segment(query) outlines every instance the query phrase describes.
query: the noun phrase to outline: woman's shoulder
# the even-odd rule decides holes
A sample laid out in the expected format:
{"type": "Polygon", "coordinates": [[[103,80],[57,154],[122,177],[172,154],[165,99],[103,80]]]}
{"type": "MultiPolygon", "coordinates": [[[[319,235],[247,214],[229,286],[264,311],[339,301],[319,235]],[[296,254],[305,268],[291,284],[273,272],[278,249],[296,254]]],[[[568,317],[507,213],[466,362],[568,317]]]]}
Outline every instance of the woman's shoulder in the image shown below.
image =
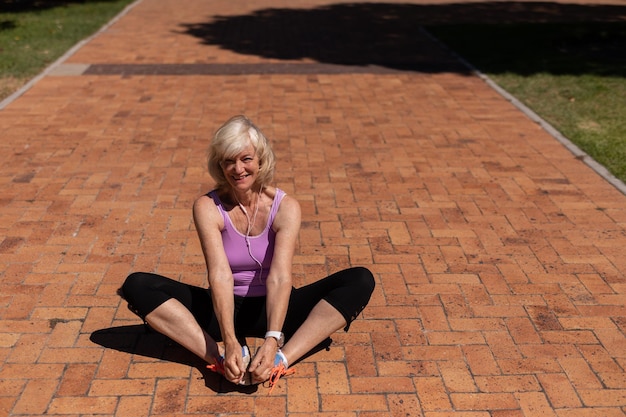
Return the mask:
{"type": "Polygon", "coordinates": [[[214,206],[216,207],[221,204],[220,198],[216,190],[211,191],[196,198],[194,203],[194,207],[198,205],[205,207],[209,207],[214,206]]]}
{"type": "Polygon", "coordinates": [[[270,186],[265,186],[264,191],[265,195],[271,200],[275,202],[278,197],[279,208],[284,205],[289,206],[293,206],[294,204],[299,205],[299,204],[295,198],[290,196],[286,192],[279,188],[270,186]]]}
{"type": "Polygon", "coordinates": [[[276,194],[283,194],[278,207],[274,223],[274,228],[275,230],[284,225],[288,225],[290,224],[299,227],[301,219],[301,210],[300,205],[297,199],[283,192],[279,188],[276,194]]]}
{"type": "Polygon", "coordinates": [[[196,219],[203,218],[206,220],[214,219],[220,223],[223,216],[221,215],[222,203],[217,192],[215,190],[200,196],[195,201],[193,205],[193,214],[196,219]]]}
{"type": "Polygon", "coordinates": [[[232,202],[230,197],[228,193],[217,189],[214,189],[201,196],[196,199],[196,203],[202,204],[206,204],[210,206],[214,206],[222,210],[226,211],[230,211],[236,204],[232,202]]]}

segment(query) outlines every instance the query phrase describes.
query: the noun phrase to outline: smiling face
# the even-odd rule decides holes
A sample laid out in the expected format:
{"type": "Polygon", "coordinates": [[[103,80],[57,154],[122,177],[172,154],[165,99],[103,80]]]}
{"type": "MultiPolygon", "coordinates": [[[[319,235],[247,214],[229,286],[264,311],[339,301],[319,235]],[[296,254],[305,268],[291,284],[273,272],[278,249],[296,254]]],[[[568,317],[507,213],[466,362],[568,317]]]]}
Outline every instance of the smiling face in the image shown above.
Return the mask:
{"type": "Polygon", "coordinates": [[[230,158],[226,158],[222,161],[221,165],[224,176],[232,188],[243,191],[253,187],[257,179],[259,171],[259,159],[253,146],[249,143],[241,152],[230,158]]]}
{"type": "Polygon", "coordinates": [[[236,188],[240,191],[246,191],[253,187],[268,185],[273,179],[276,159],[268,140],[260,130],[245,116],[239,115],[231,118],[217,130],[209,146],[208,170],[211,176],[216,182],[216,188],[225,192],[232,188],[236,188]]]}

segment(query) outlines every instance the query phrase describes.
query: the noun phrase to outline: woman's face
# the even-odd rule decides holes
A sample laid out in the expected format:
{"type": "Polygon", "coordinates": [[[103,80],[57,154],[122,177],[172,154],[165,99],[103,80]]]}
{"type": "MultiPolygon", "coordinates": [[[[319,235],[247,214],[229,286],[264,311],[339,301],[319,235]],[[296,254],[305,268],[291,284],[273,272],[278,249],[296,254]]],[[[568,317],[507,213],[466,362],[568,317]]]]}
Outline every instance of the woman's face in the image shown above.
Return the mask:
{"type": "Polygon", "coordinates": [[[255,150],[251,143],[241,152],[234,157],[225,159],[221,165],[224,174],[228,182],[232,188],[244,191],[250,189],[255,184],[259,171],[259,160],[255,150]]]}

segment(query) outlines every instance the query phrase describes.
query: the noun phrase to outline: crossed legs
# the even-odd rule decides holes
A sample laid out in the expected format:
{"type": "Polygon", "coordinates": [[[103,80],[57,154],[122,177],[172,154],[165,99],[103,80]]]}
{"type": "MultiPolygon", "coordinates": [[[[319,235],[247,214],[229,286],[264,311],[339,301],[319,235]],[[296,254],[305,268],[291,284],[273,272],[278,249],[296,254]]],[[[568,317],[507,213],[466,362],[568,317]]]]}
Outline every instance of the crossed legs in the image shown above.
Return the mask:
{"type": "MultiPolygon", "coordinates": [[[[208,330],[213,334],[219,334],[219,326],[211,320],[200,325],[196,317],[204,320],[208,317],[214,317],[210,294],[205,289],[192,286],[157,275],[146,273],[135,273],[128,277],[122,288],[122,296],[128,300],[130,307],[154,329],[168,337],[209,363],[213,363],[221,353],[215,339],[210,336],[208,330]]],[[[374,288],[374,280],[372,274],[364,268],[353,268],[340,272],[302,288],[295,290],[294,310],[289,312],[287,321],[291,321],[290,328],[285,330],[291,334],[282,350],[289,363],[293,364],[338,330],[349,326],[348,317],[354,319],[366,305],[374,288]]],[[[263,335],[266,330],[261,322],[253,332],[263,335]]]]}
{"type": "MultiPolygon", "coordinates": [[[[166,336],[179,344],[208,363],[213,363],[220,354],[217,343],[207,332],[202,329],[188,309],[176,299],[169,299],[154,310],[145,317],[146,322],[156,331],[166,336]]],[[[283,353],[290,364],[298,360],[335,332],[346,325],[345,318],[333,307],[322,299],[313,309],[308,317],[282,349],[283,353]]]]}

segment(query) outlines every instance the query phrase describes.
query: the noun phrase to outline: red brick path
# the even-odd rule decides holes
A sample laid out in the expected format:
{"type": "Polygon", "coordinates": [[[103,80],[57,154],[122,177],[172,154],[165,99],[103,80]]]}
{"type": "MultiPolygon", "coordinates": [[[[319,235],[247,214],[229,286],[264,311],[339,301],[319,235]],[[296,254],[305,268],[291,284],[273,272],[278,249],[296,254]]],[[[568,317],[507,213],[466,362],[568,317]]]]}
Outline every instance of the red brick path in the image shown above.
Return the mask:
{"type": "MultiPolygon", "coordinates": [[[[346,6],[319,1],[143,0],[119,21],[90,41],[0,113],[0,416],[155,416],[159,415],[322,416],[612,417],[626,414],[626,197],[477,77],[466,72],[418,31],[398,40],[415,23],[404,17],[466,18],[473,6],[399,4],[390,26],[378,26],[371,40],[367,32],[352,32],[346,6]],[[297,285],[350,265],[368,266],[379,283],[370,304],[348,334],[337,333],[331,348],[309,358],[268,397],[266,388],[239,391],[203,370],[202,364],[158,335],[147,333],[114,292],[130,271],[154,271],[195,284],[205,283],[205,269],[190,215],[191,202],[212,185],[205,168],[205,150],[212,131],[228,117],[241,112],[251,116],[273,139],[280,159],[276,184],[301,201],[304,220],[294,268],[297,285]],[[82,70],[94,64],[143,64],[155,74],[85,75],[82,70]],[[320,26],[344,36],[341,48],[325,42],[320,26]],[[237,75],[214,64],[242,64],[245,72],[237,75]],[[284,73],[272,74],[270,64],[292,64],[284,73]],[[168,63],[186,75],[163,75],[168,63]]],[[[382,6],[363,3],[352,8],[359,18],[380,16],[382,6]]]]}

